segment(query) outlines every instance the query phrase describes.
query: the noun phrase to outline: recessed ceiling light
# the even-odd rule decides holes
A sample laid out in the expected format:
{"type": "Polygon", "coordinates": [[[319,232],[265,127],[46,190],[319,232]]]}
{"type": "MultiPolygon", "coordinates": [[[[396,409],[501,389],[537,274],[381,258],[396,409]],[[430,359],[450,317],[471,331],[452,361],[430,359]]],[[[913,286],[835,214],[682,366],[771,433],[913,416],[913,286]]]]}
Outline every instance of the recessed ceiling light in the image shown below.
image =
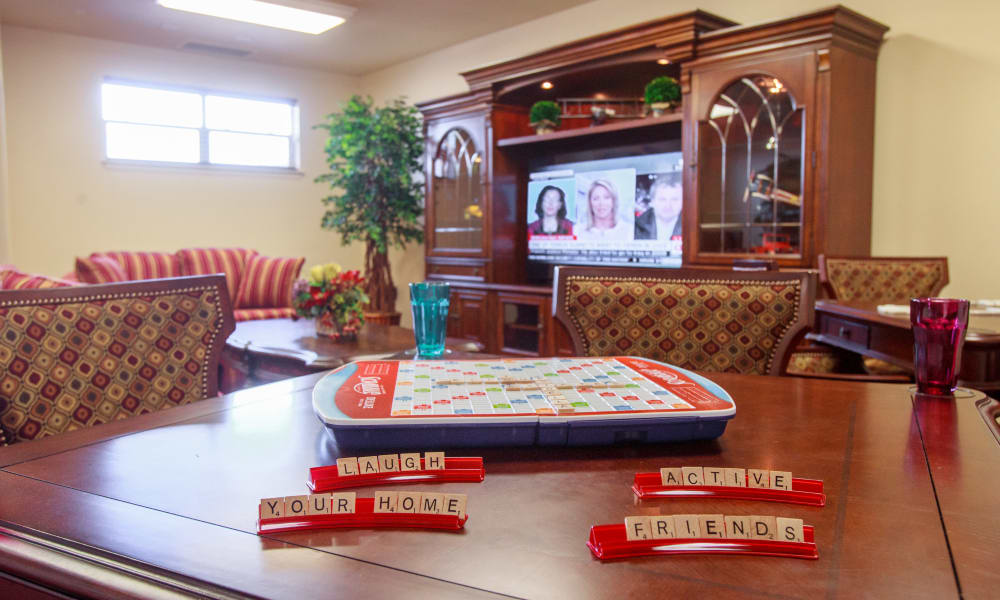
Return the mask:
{"type": "Polygon", "coordinates": [[[541,83],[541,88],[547,90],[552,89],[554,84],[550,81],[545,81],[541,83]]]}
{"type": "Polygon", "coordinates": [[[325,2],[321,3],[307,2],[300,0],[283,0],[279,3],[256,0],[156,0],[159,5],[168,8],[277,28],[312,34],[320,34],[344,22],[355,10],[354,8],[325,2]]]}
{"type": "Polygon", "coordinates": [[[662,65],[666,65],[670,64],[670,60],[666,58],[661,58],[656,61],[656,63],[662,65]]]}

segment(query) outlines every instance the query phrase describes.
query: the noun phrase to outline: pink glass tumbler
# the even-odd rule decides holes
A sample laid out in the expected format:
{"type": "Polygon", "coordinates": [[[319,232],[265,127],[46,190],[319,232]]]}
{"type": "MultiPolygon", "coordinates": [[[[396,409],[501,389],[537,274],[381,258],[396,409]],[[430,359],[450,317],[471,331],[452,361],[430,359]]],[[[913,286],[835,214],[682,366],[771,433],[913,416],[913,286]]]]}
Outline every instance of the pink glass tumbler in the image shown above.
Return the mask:
{"type": "Polygon", "coordinates": [[[968,323],[969,301],[958,299],[932,298],[915,298],[910,301],[911,322],[914,339],[914,368],[918,393],[943,396],[952,395],[956,387],[962,347],[968,323]]]}

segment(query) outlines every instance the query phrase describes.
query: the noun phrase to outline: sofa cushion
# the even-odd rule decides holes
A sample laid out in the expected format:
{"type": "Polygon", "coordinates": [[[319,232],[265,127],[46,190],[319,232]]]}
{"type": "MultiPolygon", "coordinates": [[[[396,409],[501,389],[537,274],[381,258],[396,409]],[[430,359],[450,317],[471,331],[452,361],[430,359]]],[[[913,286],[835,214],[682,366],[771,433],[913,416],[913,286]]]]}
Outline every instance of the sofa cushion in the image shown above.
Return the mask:
{"type": "Polygon", "coordinates": [[[291,297],[292,287],[304,263],[305,258],[283,258],[267,257],[257,254],[250,257],[235,303],[235,308],[279,308],[292,306],[291,297]]]}
{"type": "Polygon", "coordinates": [[[293,318],[296,314],[294,308],[288,307],[283,308],[254,308],[238,309],[234,310],[234,317],[237,322],[253,320],[288,318],[293,318]]]}
{"type": "Polygon", "coordinates": [[[181,262],[182,274],[191,276],[222,273],[226,276],[228,290],[234,305],[250,257],[256,254],[254,250],[238,248],[191,248],[178,251],[176,255],[181,262]]]}
{"type": "Polygon", "coordinates": [[[8,267],[6,270],[0,270],[0,289],[11,290],[46,289],[60,287],[67,287],[75,285],[73,282],[41,275],[25,273],[16,269],[12,269],[8,267]]]}
{"type": "Polygon", "coordinates": [[[86,258],[76,258],[75,267],[75,278],[82,283],[93,284],[112,283],[128,281],[129,277],[126,271],[118,261],[109,256],[95,253],[86,258]]]}
{"type": "Polygon", "coordinates": [[[144,252],[114,251],[92,254],[91,258],[98,256],[104,256],[116,260],[123,268],[127,276],[127,280],[141,280],[177,277],[184,275],[180,259],[172,253],[156,252],[144,252]]]}

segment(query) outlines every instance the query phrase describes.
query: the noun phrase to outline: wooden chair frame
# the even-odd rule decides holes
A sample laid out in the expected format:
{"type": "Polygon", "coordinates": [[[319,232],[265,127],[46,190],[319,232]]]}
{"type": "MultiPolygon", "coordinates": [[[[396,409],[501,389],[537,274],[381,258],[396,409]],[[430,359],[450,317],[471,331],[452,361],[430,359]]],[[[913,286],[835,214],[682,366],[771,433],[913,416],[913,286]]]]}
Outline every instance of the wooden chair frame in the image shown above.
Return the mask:
{"type": "Polygon", "coordinates": [[[143,296],[157,296],[210,288],[216,290],[222,321],[210,346],[210,351],[206,357],[206,367],[202,384],[203,398],[218,396],[218,385],[219,363],[226,340],[235,328],[232,304],[224,275],[216,274],[204,276],[183,277],[104,284],[42,289],[0,291],[0,307],[5,307],[52,304],[85,303],[91,301],[143,296]]]}
{"type": "Polygon", "coordinates": [[[816,271],[781,272],[775,271],[736,271],[713,269],[690,269],[595,267],[560,266],[555,268],[553,295],[553,315],[565,326],[571,337],[575,353],[582,356],[586,355],[586,343],[564,305],[567,281],[570,277],[579,276],[610,280],[641,279],[653,279],[667,281],[685,280],[704,282],[750,282],[800,283],[802,291],[796,311],[797,317],[789,326],[772,352],[769,362],[768,375],[779,375],[783,373],[791,354],[798,342],[814,324],[814,306],[816,291],[816,271]]]}
{"type": "Polygon", "coordinates": [[[937,262],[942,264],[942,277],[938,284],[931,292],[931,296],[937,296],[949,281],[948,262],[947,257],[869,257],[847,256],[828,256],[821,253],[818,257],[819,280],[830,297],[834,300],[838,299],[836,291],[830,282],[828,276],[827,260],[851,260],[868,263],[877,262],[937,262]]]}

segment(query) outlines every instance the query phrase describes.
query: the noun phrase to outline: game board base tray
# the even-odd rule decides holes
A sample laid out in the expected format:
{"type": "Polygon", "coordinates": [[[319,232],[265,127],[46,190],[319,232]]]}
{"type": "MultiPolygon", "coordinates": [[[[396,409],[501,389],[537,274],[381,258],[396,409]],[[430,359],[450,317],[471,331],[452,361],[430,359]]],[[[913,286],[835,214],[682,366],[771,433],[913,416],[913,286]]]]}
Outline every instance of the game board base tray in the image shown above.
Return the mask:
{"type": "Polygon", "coordinates": [[[711,538],[628,540],[624,523],[592,526],[587,544],[596,558],[603,560],[618,559],[645,556],[659,556],[705,554],[754,555],[818,560],[818,552],[814,538],[814,528],[807,525],[803,527],[804,542],[787,542],[781,541],[722,538],[711,538]]]}

